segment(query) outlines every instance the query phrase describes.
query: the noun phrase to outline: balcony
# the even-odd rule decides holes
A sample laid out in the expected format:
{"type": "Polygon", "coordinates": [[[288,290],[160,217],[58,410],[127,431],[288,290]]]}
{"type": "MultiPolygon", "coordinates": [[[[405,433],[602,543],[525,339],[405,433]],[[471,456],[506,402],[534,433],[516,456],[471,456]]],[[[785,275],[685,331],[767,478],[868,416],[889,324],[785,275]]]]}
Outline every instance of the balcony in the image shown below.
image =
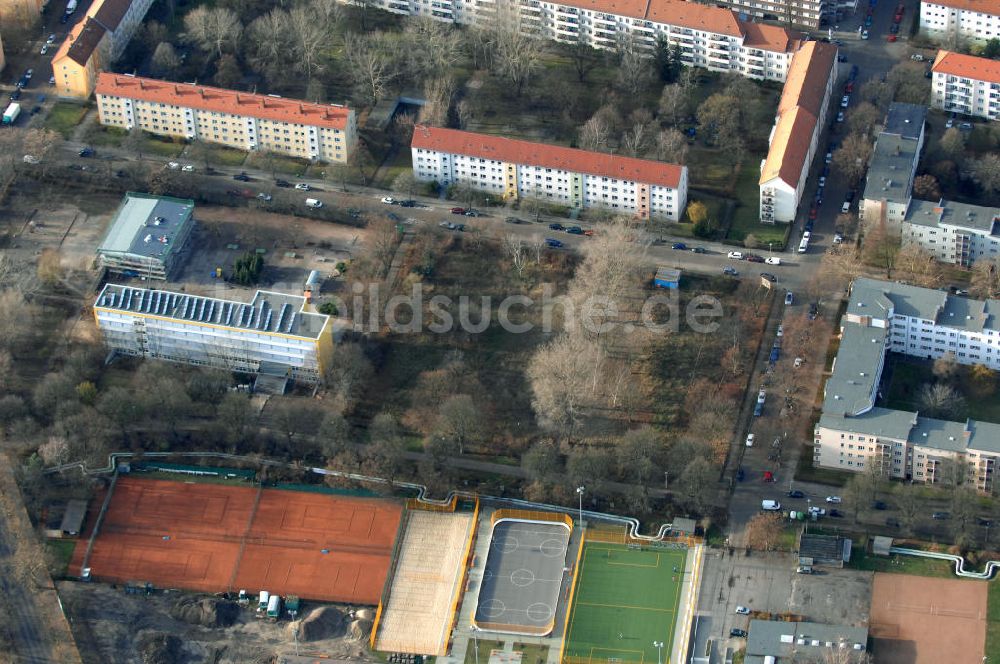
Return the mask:
{"type": "Polygon", "coordinates": [[[527,12],[537,16],[541,14],[543,10],[539,2],[535,1],[528,2],[522,2],[520,5],[522,12],[527,12]]]}
{"type": "Polygon", "coordinates": [[[561,5],[556,7],[556,11],[557,17],[559,14],[575,16],[578,14],[578,10],[575,8],[566,7],[561,5]]]}
{"type": "Polygon", "coordinates": [[[389,11],[400,11],[409,13],[410,9],[409,2],[401,0],[389,0],[388,7],[387,5],[389,11]]]}

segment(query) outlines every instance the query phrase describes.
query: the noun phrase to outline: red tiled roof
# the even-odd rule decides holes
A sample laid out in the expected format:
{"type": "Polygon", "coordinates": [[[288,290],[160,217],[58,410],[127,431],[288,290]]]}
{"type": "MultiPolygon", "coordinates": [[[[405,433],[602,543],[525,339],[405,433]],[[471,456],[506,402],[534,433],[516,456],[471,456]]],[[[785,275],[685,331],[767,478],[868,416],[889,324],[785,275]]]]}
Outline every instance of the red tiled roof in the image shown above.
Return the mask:
{"type": "Polygon", "coordinates": [[[744,46],[783,53],[792,51],[803,35],[784,28],[760,23],[743,22],[742,24],[745,34],[744,46]]]}
{"type": "Polygon", "coordinates": [[[410,147],[464,155],[510,163],[531,165],[674,188],[680,185],[684,167],[679,165],[550,145],[457,130],[422,126],[416,126],[410,147]]]}
{"type": "Polygon", "coordinates": [[[781,115],[775,127],[769,151],[761,173],[760,183],[763,184],[777,177],[792,187],[796,187],[802,174],[807,168],[806,159],[817,120],[815,116],[803,107],[795,107],[781,115]]]}
{"type": "Polygon", "coordinates": [[[737,37],[742,36],[742,31],[734,11],[680,0],[560,0],[560,4],[587,10],[668,24],[737,37]]]}
{"type": "Polygon", "coordinates": [[[299,124],[341,129],[346,128],[351,111],[345,107],[310,103],[301,101],[198,85],[167,82],[153,79],[102,72],[97,79],[96,94],[123,97],[173,105],[299,124]]]}
{"type": "Polygon", "coordinates": [[[935,4],[952,8],[959,9],[992,15],[1000,15],[1000,0],[931,0],[932,4],[935,4]]]}
{"type": "Polygon", "coordinates": [[[87,16],[72,27],[66,38],[53,57],[53,64],[67,56],[81,66],[85,66],[106,33],[105,28],[92,18],[87,16]]]}
{"type": "Polygon", "coordinates": [[[103,2],[97,3],[96,9],[93,5],[87,13],[107,29],[110,31],[116,31],[132,3],[132,0],[103,0],[103,2]]]}
{"type": "Polygon", "coordinates": [[[937,55],[932,68],[932,72],[965,77],[977,80],[1000,83],[1000,62],[984,58],[971,56],[948,51],[940,50],[937,55]]]}
{"type": "Polygon", "coordinates": [[[818,116],[828,82],[836,61],[837,49],[835,45],[814,41],[808,41],[794,54],[790,64],[778,109],[779,115],[794,106],[802,106],[808,109],[814,116],[818,116]]]}

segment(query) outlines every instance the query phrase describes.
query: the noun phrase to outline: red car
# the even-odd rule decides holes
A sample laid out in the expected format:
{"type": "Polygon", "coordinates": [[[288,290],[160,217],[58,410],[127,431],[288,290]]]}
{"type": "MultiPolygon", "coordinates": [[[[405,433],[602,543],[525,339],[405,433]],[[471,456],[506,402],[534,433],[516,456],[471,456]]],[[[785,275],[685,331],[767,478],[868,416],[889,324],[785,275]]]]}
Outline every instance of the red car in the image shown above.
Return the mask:
{"type": "Polygon", "coordinates": [[[852,93],[854,89],[854,83],[852,82],[848,82],[845,87],[845,93],[852,93]]]}
{"type": "Polygon", "coordinates": [[[460,207],[454,207],[449,211],[453,214],[464,215],[466,211],[464,208],[460,207]]]}
{"type": "Polygon", "coordinates": [[[890,42],[896,42],[897,40],[897,36],[893,34],[892,34],[887,37],[887,41],[890,42]]]}
{"type": "Polygon", "coordinates": [[[814,221],[817,217],[817,208],[813,207],[812,207],[809,212],[809,219],[814,221]]]}
{"type": "Polygon", "coordinates": [[[902,18],[902,14],[897,13],[894,17],[893,21],[897,24],[901,22],[902,18]]]}

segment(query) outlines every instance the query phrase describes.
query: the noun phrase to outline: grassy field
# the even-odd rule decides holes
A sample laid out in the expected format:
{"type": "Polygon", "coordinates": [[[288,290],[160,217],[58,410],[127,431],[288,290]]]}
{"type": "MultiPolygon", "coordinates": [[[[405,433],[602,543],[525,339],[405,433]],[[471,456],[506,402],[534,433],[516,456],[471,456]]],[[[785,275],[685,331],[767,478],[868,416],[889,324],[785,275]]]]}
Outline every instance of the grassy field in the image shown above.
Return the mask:
{"type": "Polygon", "coordinates": [[[87,106],[79,104],[66,102],[56,102],[46,118],[44,124],[45,128],[60,133],[65,139],[69,139],[73,131],[82,120],[88,110],[87,106]]]}
{"type": "MultiPolygon", "coordinates": [[[[919,411],[918,394],[922,384],[936,382],[932,370],[932,365],[928,362],[916,362],[895,356],[892,360],[890,382],[885,401],[885,407],[889,408],[912,411],[919,411]]],[[[967,381],[957,380],[954,386],[965,396],[966,408],[964,415],[970,418],[993,422],[1000,422],[1000,392],[986,398],[969,393],[967,381]]]]}
{"type": "Polygon", "coordinates": [[[94,124],[86,131],[86,142],[93,146],[111,146],[118,147],[123,139],[127,132],[124,129],[116,127],[105,127],[100,125],[94,124]]]}
{"type": "Polygon", "coordinates": [[[890,573],[898,573],[939,578],[956,578],[954,574],[953,565],[946,561],[909,556],[900,556],[894,555],[886,557],[868,554],[862,547],[856,546],[853,550],[851,559],[848,564],[850,568],[867,571],[890,573]]]}
{"type": "Polygon", "coordinates": [[[160,140],[156,138],[147,136],[142,147],[144,152],[166,157],[175,157],[179,156],[185,147],[183,143],[177,143],[167,140],[160,140]]]}
{"type": "Polygon", "coordinates": [[[1000,580],[995,579],[989,583],[988,594],[987,617],[985,652],[985,661],[1000,661],[1000,580]]]}
{"type": "Polygon", "coordinates": [[[490,651],[494,649],[503,649],[504,641],[481,639],[469,639],[464,664],[488,664],[490,651]]]}
{"type": "Polygon", "coordinates": [[[768,242],[773,242],[775,251],[784,248],[788,228],[788,224],[760,224],[759,219],[759,210],[758,206],[759,188],[758,184],[759,168],[752,163],[748,163],[741,169],[734,187],[734,197],[738,202],[726,238],[731,241],[742,242],[746,236],[752,234],[762,243],[763,247],[767,247],[768,242]]]}
{"type": "Polygon", "coordinates": [[[214,146],[207,149],[210,153],[208,160],[211,163],[225,167],[240,166],[247,160],[247,152],[222,146],[214,146]]]}
{"type": "Polygon", "coordinates": [[[76,540],[49,539],[45,541],[46,546],[52,557],[51,562],[50,572],[54,578],[60,578],[64,576],[69,564],[76,546],[76,540]]]}
{"type": "Polygon", "coordinates": [[[663,641],[666,656],[670,651],[679,607],[682,574],[674,571],[685,568],[686,551],[666,549],[633,550],[622,544],[585,542],[577,577],[575,595],[565,638],[565,657],[578,663],[605,662],[613,658],[621,661],[649,664],[658,660],[658,651],[652,642],[663,641]]]}

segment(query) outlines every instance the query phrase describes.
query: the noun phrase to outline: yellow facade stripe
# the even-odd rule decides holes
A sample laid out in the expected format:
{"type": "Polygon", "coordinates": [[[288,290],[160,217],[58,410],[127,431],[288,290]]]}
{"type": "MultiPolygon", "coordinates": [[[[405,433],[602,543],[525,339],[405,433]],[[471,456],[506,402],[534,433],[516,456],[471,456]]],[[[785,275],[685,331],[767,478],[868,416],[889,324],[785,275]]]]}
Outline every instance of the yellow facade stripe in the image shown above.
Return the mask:
{"type": "Polygon", "coordinates": [[[577,586],[581,575],[581,567],[583,559],[583,550],[585,538],[582,523],[581,530],[580,539],[571,585],[564,622],[564,626],[562,642],[560,648],[559,662],[562,664],[565,650],[570,635],[571,623],[570,619],[573,608],[573,603],[577,586]]]}
{"type": "Polygon", "coordinates": [[[95,318],[98,311],[164,321],[228,331],[235,331],[250,332],[256,335],[311,342],[317,344],[321,338],[301,336],[228,326],[206,323],[144,313],[112,309],[95,305],[95,318]]]}

